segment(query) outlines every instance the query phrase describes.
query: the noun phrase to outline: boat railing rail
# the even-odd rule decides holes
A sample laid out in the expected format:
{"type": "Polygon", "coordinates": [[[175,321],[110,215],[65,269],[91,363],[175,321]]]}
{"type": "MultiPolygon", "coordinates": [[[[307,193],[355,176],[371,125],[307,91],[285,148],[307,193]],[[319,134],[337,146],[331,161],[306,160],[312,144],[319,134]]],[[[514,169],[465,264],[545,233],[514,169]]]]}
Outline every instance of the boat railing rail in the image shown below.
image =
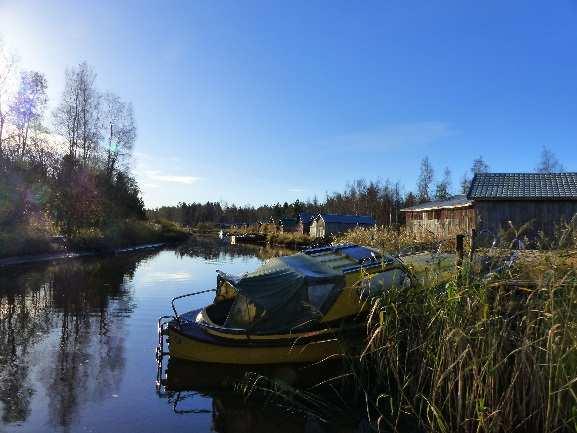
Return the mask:
{"type": "Polygon", "coordinates": [[[212,292],[216,292],[216,289],[205,289],[207,290],[203,290],[185,294],[172,298],[171,304],[173,312],[174,312],[174,317],[180,326],[180,316],[177,311],[175,305],[175,301],[188,297],[189,297],[206,293],[212,292]]]}
{"type": "Polygon", "coordinates": [[[167,335],[168,324],[174,321],[181,327],[181,318],[176,309],[175,302],[176,301],[184,298],[202,294],[212,292],[216,292],[216,289],[207,289],[182,295],[172,298],[171,304],[174,315],[165,315],[158,318],[157,323],[158,342],[156,350],[156,358],[158,363],[161,364],[163,357],[169,353],[164,351],[164,336],[167,335]]]}

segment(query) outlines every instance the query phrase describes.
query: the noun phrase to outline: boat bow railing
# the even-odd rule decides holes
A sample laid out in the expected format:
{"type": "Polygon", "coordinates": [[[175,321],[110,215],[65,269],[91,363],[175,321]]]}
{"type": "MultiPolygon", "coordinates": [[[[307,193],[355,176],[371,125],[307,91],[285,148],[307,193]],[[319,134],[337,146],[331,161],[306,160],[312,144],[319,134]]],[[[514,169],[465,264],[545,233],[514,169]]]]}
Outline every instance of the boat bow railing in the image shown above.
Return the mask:
{"type": "Polygon", "coordinates": [[[175,320],[179,327],[181,326],[181,318],[176,309],[175,302],[176,301],[184,298],[202,294],[212,292],[216,292],[216,289],[208,289],[185,294],[172,298],[171,304],[174,315],[167,315],[159,317],[157,323],[158,342],[156,350],[156,359],[161,370],[163,357],[169,353],[164,351],[164,336],[167,335],[168,325],[175,320]]]}
{"type": "Polygon", "coordinates": [[[178,296],[173,298],[171,302],[172,309],[174,313],[174,318],[178,323],[180,326],[180,317],[176,309],[175,305],[175,301],[188,297],[189,297],[206,293],[212,292],[216,292],[216,289],[205,289],[207,290],[198,291],[178,296]]]}

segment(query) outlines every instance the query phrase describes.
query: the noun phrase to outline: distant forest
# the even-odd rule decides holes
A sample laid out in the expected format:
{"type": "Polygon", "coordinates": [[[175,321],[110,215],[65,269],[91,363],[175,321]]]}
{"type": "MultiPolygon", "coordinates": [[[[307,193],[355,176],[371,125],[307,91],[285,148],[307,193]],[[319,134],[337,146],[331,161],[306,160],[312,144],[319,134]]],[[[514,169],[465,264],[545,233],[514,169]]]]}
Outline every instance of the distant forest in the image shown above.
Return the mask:
{"type": "MultiPolygon", "coordinates": [[[[216,202],[198,203],[180,203],[175,206],[165,206],[147,211],[148,217],[166,219],[187,226],[209,223],[226,224],[250,224],[267,221],[271,218],[277,220],[284,217],[294,218],[301,212],[314,213],[330,213],[360,215],[371,215],[378,225],[392,225],[404,223],[403,214],[400,209],[433,200],[442,200],[451,197],[455,190],[464,195],[468,190],[472,177],[477,173],[489,172],[490,168],[486,161],[480,156],[473,161],[470,171],[462,176],[457,187],[453,188],[450,169],[445,168],[440,179],[435,182],[434,170],[428,157],[422,159],[415,192],[404,193],[399,182],[357,180],[347,185],[344,191],[328,194],[322,202],[317,199],[281,203],[259,206],[239,206],[216,202]]],[[[553,172],[564,171],[562,166],[550,149],[544,147],[538,164],[535,168],[535,172],[553,172]]]]}

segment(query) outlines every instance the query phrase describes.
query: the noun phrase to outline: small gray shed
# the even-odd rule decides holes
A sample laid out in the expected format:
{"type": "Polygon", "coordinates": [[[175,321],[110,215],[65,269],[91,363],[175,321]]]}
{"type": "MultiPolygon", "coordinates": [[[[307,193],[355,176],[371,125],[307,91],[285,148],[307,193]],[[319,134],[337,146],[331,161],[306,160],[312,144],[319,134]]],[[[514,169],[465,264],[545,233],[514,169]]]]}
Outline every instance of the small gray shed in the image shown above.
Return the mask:
{"type": "Polygon", "coordinates": [[[328,214],[320,214],[312,221],[310,228],[310,233],[311,237],[325,237],[345,232],[356,227],[370,227],[375,224],[374,220],[371,216],[365,215],[350,215],[328,214]]]}

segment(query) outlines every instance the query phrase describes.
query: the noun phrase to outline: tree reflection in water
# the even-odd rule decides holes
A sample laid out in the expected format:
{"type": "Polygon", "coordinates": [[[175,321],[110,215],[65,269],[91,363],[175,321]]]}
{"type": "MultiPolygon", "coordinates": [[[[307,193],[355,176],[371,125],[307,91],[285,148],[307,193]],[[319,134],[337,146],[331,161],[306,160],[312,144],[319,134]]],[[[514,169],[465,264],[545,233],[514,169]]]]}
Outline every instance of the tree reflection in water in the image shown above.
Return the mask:
{"type": "Polygon", "coordinates": [[[81,405],[89,401],[98,401],[115,389],[124,368],[123,341],[123,328],[125,317],[133,310],[129,281],[139,263],[151,255],[141,254],[103,259],[86,259],[51,265],[35,265],[28,268],[5,269],[0,274],[0,398],[3,423],[23,422],[30,414],[30,404],[35,391],[30,375],[34,357],[44,358],[40,375],[48,400],[50,421],[56,425],[68,426],[81,405]]]}
{"type": "Polygon", "coordinates": [[[206,260],[214,261],[226,256],[230,258],[241,257],[250,257],[255,256],[263,260],[274,257],[295,254],[295,250],[285,248],[244,244],[231,245],[226,238],[217,242],[213,238],[205,237],[207,238],[198,237],[193,238],[189,241],[178,246],[175,253],[180,256],[202,257],[206,260]]]}
{"type": "MultiPolygon", "coordinates": [[[[212,427],[218,431],[318,431],[311,418],[286,416],[250,403],[246,404],[240,395],[220,392],[209,397],[198,396],[185,402],[209,411],[212,415],[199,415],[195,418],[174,415],[154,393],[151,371],[154,367],[153,349],[156,338],[155,319],[169,309],[171,297],[190,291],[195,285],[204,286],[215,283],[214,271],[217,265],[224,270],[241,273],[255,269],[261,259],[295,253],[290,250],[244,245],[230,245],[210,239],[195,239],[172,250],[103,258],[90,258],[54,264],[39,264],[0,269],[0,431],[18,429],[25,431],[171,431],[186,430],[193,426],[197,431],[208,431],[212,427]],[[181,280],[168,277],[180,274],[187,276],[181,280]],[[165,277],[151,279],[151,275],[169,275],[165,277]],[[138,402],[138,416],[133,410],[138,402]]],[[[207,372],[198,376],[214,382],[214,373],[207,372]]],[[[290,379],[293,372],[284,369],[282,377],[290,379]]]]}

